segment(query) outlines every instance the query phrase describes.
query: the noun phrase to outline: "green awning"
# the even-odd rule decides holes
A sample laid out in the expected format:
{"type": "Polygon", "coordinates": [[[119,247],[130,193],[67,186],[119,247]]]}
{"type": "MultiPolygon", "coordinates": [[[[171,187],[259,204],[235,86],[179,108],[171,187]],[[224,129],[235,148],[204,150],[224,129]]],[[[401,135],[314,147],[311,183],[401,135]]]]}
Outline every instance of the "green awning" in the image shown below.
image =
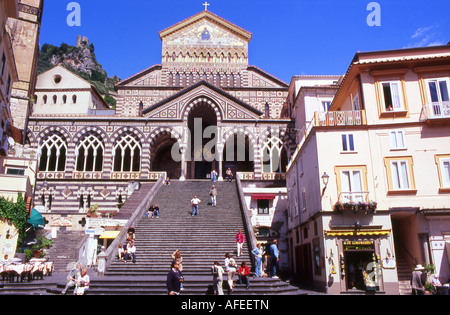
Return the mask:
{"type": "Polygon", "coordinates": [[[27,221],[30,224],[34,226],[34,228],[43,228],[45,225],[45,220],[41,214],[41,213],[36,210],[37,209],[32,209],[32,211],[30,217],[27,221]]]}

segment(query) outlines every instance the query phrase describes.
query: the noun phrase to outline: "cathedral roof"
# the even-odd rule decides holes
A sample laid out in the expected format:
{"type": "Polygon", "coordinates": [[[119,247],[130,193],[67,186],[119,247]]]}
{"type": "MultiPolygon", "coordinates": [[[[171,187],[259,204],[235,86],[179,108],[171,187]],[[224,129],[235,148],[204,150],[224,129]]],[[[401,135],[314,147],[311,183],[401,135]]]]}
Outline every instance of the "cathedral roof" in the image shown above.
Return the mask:
{"type": "Polygon", "coordinates": [[[215,14],[210,11],[205,10],[198,13],[190,17],[167,28],[159,32],[159,37],[160,35],[161,40],[167,36],[203,19],[206,19],[216,23],[227,29],[231,32],[239,36],[244,39],[248,42],[251,40],[252,34],[246,30],[230,22],[215,14]]]}

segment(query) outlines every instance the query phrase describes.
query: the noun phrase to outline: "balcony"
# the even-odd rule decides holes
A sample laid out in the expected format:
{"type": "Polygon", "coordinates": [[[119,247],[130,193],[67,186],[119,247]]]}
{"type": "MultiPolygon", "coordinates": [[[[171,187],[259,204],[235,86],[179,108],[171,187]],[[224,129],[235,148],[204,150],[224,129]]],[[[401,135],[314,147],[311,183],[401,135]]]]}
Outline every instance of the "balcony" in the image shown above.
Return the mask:
{"type": "Polygon", "coordinates": [[[315,126],[349,126],[362,125],[366,125],[366,118],[364,110],[357,111],[353,110],[354,111],[332,111],[324,113],[315,112],[315,126]]]}
{"type": "Polygon", "coordinates": [[[333,206],[333,211],[340,213],[348,211],[370,213],[375,213],[377,206],[377,202],[369,200],[369,192],[365,191],[360,192],[341,192],[339,195],[339,200],[333,206]]]}
{"type": "Polygon", "coordinates": [[[445,123],[450,122],[450,101],[443,101],[439,102],[432,102],[424,105],[421,112],[420,121],[430,123],[436,122],[445,123]]]}

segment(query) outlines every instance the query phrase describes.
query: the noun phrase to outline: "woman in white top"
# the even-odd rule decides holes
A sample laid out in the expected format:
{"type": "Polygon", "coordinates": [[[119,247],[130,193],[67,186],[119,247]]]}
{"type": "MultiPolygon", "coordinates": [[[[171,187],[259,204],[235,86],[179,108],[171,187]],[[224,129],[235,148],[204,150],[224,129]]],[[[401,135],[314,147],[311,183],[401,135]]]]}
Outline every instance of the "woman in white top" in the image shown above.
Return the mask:
{"type": "Polygon", "coordinates": [[[229,286],[231,292],[232,292],[234,288],[233,277],[234,277],[236,273],[236,269],[237,265],[231,254],[228,253],[224,256],[226,257],[225,262],[225,270],[227,273],[227,279],[229,286]]]}
{"type": "Polygon", "coordinates": [[[86,293],[89,289],[90,279],[89,275],[87,275],[87,271],[86,268],[83,268],[81,272],[80,279],[79,277],[76,281],[76,286],[74,291],[74,295],[82,295],[86,293]]]}

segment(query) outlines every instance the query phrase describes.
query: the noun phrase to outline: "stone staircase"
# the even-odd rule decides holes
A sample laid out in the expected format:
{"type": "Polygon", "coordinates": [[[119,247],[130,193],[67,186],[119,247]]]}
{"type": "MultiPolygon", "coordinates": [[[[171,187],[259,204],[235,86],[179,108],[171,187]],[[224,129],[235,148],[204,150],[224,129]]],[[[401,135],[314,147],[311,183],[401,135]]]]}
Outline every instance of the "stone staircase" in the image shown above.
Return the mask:
{"type": "MultiPolygon", "coordinates": [[[[137,261],[125,263],[115,259],[102,277],[97,276],[94,270],[87,271],[91,277],[89,295],[166,295],[166,278],[171,262],[171,254],[177,249],[181,252],[183,259],[183,274],[185,278],[183,295],[203,295],[212,294],[212,276],[209,269],[215,260],[223,266],[226,252],[233,253],[238,264],[244,261],[251,266],[250,249],[245,245],[241,257],[236,257],[235,235],[240,228],[245,234],[245,229],[236,184],[223,182],[215,183],[218,190],[217,207],[211,207],[209,193],[212,183],[206,180],[193,180],[182,182],[173,180],[171,186],[162,186],[152,202],[160,207],[160,218],[149,218],[142,216],[135,225],[136,235],[137,261]],[[191,216],[192,208],[190,201],[196,194],[202,201],[199,208],[199,216],[191,216]]],[[[251,278],[249,291],[244,284],[238,285],[237,275],[234,280],[236,285],[233,295],[294,295],[309,294],[309,292],[298,289],[279,279],[265,278],[251,278]]],[[[45,293],[41,289],[34,291],[30,288],[24,294],[59,294],[65,286],[65,273],[54,276],[56,283],[49,280],[45,293]]],[[[13,284],[0,289],[0,294],[19,294],[21,284],[13,284]]],[[[133,198],[129,198],[123,209],[128,205],[131,209],[142,201],[140,197],[134,206],[130,204],[133,198]]],[[[227,292],[227,278],[224,274],[224,292],[227,292]]],[[[144,195],[148,188],[141,186],[140,193],[144,195]]]]}
{"type": "Polygon", "coordinates": [[[403,256],[397,256],[397,271],[399,287],[399,294],[402,295],[411,295],[412,293],[411,281],[412,273],[412,266],[409,265],[406,260],[401,257],[403,256]]]}
{"type": "MultiPolygon", "coordinates": [[[[210,199],[208,194],[212,184],[210,181],[187,181],[185,182],[174,182],[169,186],[163,186],[152,202],[160,207],[160,218],[154,218],[142,217],[135,227],[136,233],[137,262],[133,264],[126,264],[122,262],[116,261],[107,270],[106,275],[121,275],[125,273],[133,276],[156,275],[166,274],[170,266],[172,253],[177,249],[181,252],[183,259],[183,274],[188,275],[209,275],[209,268],[216,259],[223,264],[225,253],[229,252],[236,256],[235,236],[239,229],[245,232],[239,201],[235,184],[222,182],[214,184],[218,190],[217,207],[209,205],[210,199]],[[199,216],[191,217],[192,207],[190,201],[196,194],[202,202],[199,207],[199,216]]],[[[250,256],[248,247],[244,247],[242,257],[234,257],[239,265],[243,260],[250,264],[250,256]]]]}
{"type": "MultiPolygon", "coordinates": [[[[236,184],[223,182],[215,183],[218,192],[217,207],[212,207],[210,203],[209,190],[212,184],[209,180],[192,180],[183,182],[175,181],[169,186],[163,186],[156,195],[152,202],[160,207],[160,218],[148,218],[144,216],[135,224],[136,234],[135,240],[137,261],[125,263],[117,260],[111,263],[104,276],[92,278],[89,294],[96,295],[132,295],[137,294],[166,295],[166,275],[170,269],[171,255],[177,248],[181,253],[183,258],[183,274],[185,278],[183,295],[203,295],[212,293],[212,276],[209,269],[215,260],[224,265],[225,253],[229,252],[233,254],[238,265],[245,260],[251,267],[250,252],[248,246],[244,246],[241,257],[236,257],[235,235],[240,228],[245,234],[245,229],[236,184]],[[192,208],[190,201],[196,194],[202,201],[199,208],[199,216],[191,216],[192,208]]],[[[278,279],[266,278],[251,278],[250,290],[246,290],[245,285],[239,285],[236,275],[235,280],[236,287],[232,295],[246,295],[281,294],[297,295],[306,293],[278,279]]],[[[59,293],[64,284],[58,284],[57,288],[48,291],[54,293],[59,293]]],[[[227,286],[225,274],[224,279],[224,288],[226,293],[227,286]]]]}

